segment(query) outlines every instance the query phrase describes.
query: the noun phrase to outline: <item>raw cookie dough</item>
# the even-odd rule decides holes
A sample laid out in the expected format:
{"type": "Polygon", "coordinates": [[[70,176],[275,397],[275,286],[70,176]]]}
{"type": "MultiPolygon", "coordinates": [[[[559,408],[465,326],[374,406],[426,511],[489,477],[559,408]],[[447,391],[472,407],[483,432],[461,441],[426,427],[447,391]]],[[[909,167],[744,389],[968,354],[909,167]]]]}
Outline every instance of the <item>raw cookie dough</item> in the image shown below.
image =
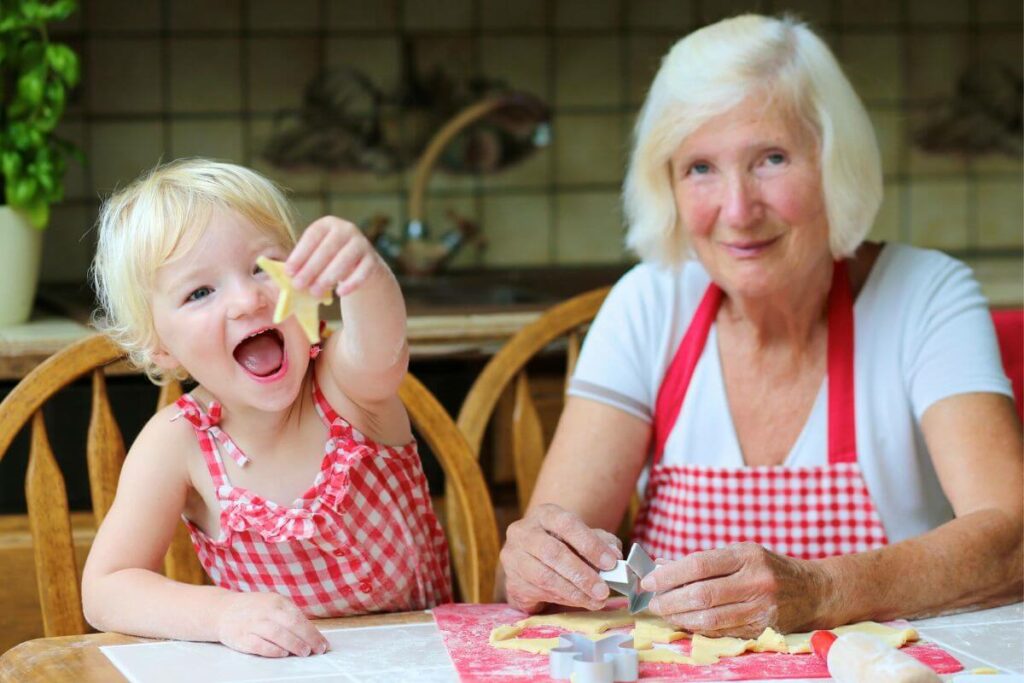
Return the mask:
{"type": "Polygon", "coordinates": [[[659,617],[648,615],[636,615],[634,629],[632,633],[635,650],[647,650],[651,648],[653,643],[668,643],[688,637],[689,633],[679,630],[673,625],[659,617]]]}
{"type": "MultiPolygon", "coordinates": [[[[864,633],[882,639],[892,647],[899,648],[907,643],[918,640],[918,633],[912,628],[898,629],[874,622],[868,621],[834,628],[830,630],[837,635],[853,632],[864,633]]],[[[787,647],[783,652],[790,654],[802,654],[811,652],[810,637],[812,633],[798,633],[784,636],[787,647]]]]}
{"type": "Polygon", "coordinates": [[[543,615],[535,615],[519,621],[514,625],[523,628],[535,626],[551,626],[563,628],[568,631],[590,635],[603,633],[609,629],[632,625],[637,618],[626,609],[591,612],[582,611],[543,615]]]}
{"type": "Polygon", "coordinates": [[[279,289],[279,295],[273,318],[274,324],[278,324],[293,313],[311,344],[319,343],[319,317],[318,308],[321,304],[326,305],[331,303],[333,297],[330,293],[318,299],[307,292],[293,288],[291,277],[285,273],[284,262],[272,260],[264,256],[259,256],[256,263],[275,283],[279,289]]]}
{"type": "MultiPolygon", "coordinates": [[[[704,665],[717,663],[720,658],[738,656],[746,652],[772,652],[788,654],[811,653],[810,633],[782,635],[768,627],[756,640],[724,637],[712,638],[694,635],[690,656],[665,648],[653,648],[653,643],[668,643],[687,637],[687,633],[679,630],[663,619],[650,615],[630,615],[627,609],[600,612],[574,612],[532,616],[509,625],[499,626],[492,630],[489,640],[492,647],[525,651],[544,655],[559,644],[559,638],[517,638],[525,629],[532,626],[552,626],[583,634],[594,640],[599,639],[608,629],[633,625],[634,646],[641,662],[676,663],[704,665]]],[[[918,633],[912,628],[897,629],[874,622],[863,622],[831,629],[838,635],[853,632],[865,633],[879,638],[896,648],[918,639],[918,633]]]]}
{"type": "MultiPolygon", "coordinates": [[[[719,657],[736,656],[747,651],[758,652],[777,652],[787,654],[811,653],[810,640],[811,633],[790,634],[782,636],[768,627],[756,640],[746,640],[734,638],[709,638],[698,635],[693,636],[692,658],[700,663],[714,663],[719,657]]],[[[838,627],[831,630],[838,635],[854,632],[864,633],[881,639],[896,649],[918,639],[918,633],[912,628],[897,629],[874,622],[862,622],[857,624],[838,627]]]]}
{"type": "Polygon", "coordinates": [[[668,643],[688,636],[660,618],[649,615],[632,615],[626,609],[598,612],[570,612],[529,617],[512,624],[499,626],[492,630],[489,641],[494,648],[520,650],[544,655],[558,645],[559,638],[517,638],[527,627],[552,626],[583,634],[594,640],[601,638],[608,629],[634,625],[633,637],[640,661],[671,663],[693,663],[691,659],[675,651],[664,649],[652,649],[652,643],[668,643]]]}
{"type": "Polygon", "coordinates": [[[697,634],[692,637],[692,645],[690,656],[696,664],[713,664],[718,662],[721,657],[733,657],[738,656],[752,648],[756,641],[730,637],[710,638],[697,634]]]}
{"type": "Polygon", "coordinates": [[[589,612],[582,611],[532,616],[509,625],[498,626],[491,632],[490,639],[491,644],[515,638],[528,627],[545,626],[559,627],[571,632],[593,635],[601,634],[610,629],[633,625],[634,648],[640,650],[650,649],[653,643],[668,643],[689,636],[686,632],[680,631],[663,619],[650,615],[631,615],[627,609],[609,611],[589,612]]]}

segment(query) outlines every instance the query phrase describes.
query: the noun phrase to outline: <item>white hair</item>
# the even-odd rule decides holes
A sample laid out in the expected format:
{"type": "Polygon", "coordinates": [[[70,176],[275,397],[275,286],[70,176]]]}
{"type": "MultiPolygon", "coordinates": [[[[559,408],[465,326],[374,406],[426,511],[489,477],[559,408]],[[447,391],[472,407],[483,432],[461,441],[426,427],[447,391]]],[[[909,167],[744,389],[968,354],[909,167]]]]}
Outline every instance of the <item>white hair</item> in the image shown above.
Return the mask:
{"type": "Polygon", "coordinates": [[[246,218],[261,232],[271,236],[276,243],[290,250],[296,244],[292,210],[282,191],[273,182],[256,172],[234,164],[199,158],[179,160],[155,167],[103,202],[98,219],[98,244],[90,275],[102,309],[93,315],[93,325],[126,350],[131,362],[144,370],[152,381],[161,385],[168,379],[151,358],[158,342],[150,304],[150,296],[157,269],[188,252],[208,228],[210,215],[215,208],[229,209],[246,218]]]}
{"type": "Polygon", "coordinates": [[[763,94],[775,104],[791,108],[817,138],[823,195],[827,213],[831,251],[835,259],[851,255],[870,231],[882,199],[882,174],[879,147],[866,110],[826,44],[804,24],[788,17],[780,19],[746,14],[706,26],[678,41],[665,56],[637,119],[628,171],[623,186],[624,211],[629,226],[625,242],[643,259],[676,267],[689,257],[689,244],[674,201],[669,159],[683,141],[707,121],[732,109],[753,94],[763,94]]]}

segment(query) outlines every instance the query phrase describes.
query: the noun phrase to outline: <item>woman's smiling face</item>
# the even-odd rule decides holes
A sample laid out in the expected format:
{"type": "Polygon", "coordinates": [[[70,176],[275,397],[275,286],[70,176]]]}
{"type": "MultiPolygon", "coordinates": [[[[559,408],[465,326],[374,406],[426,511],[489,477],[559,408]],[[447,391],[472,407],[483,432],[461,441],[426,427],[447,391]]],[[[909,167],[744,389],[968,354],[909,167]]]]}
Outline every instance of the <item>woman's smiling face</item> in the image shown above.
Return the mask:
{"type": "Polygon", "coordinates": [[[241,402],[266,411],[281,410],[291,405],[298,393],[309,362],[309,343],[293,316],[275,326],[272,320],[278,290],[270,278],[255,264],[260,255],[283,261],[288,250],[233,211],[218,208],[212,211],[207,228],[185,254],[177,255],[158,269],[150,298],[159,347],[153,355],[155,362],[167,371],[180,366],[223,403],[241,402]]]}
{"type": "Polygon", "coordinates": [[[760,298],[796,286],[814,270],[831,260],[827,215],[822,188],[817,141],[810,129],[787,110],[776,106],[765,106],[762,100],[751,96],[733,109],[708,121],[685,139],[670,159],[673,189],[677,211],[694,251],[715,282],[733,297],[760,298]]]}

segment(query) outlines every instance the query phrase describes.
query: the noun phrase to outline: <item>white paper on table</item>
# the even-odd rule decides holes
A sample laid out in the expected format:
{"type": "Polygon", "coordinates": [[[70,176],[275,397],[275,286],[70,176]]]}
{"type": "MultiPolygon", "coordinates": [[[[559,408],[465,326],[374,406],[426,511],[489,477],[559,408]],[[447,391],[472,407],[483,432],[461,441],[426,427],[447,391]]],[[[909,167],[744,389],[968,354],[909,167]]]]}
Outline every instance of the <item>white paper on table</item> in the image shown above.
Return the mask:
{"type": "Polygon", "coordinates": [[[429,623],[323,630],[332,648],[325,654],[306,657],[267,658],[240,653],[220,644],[179,641],[169,641],[100,647],[103,653],[130,682],[135,683],[278,683],[297,681],[304,683],[360,683],[385,680],[395,681],[414,680],[429,683],[451,683],[459,680],[436,625],[429,623]]]}

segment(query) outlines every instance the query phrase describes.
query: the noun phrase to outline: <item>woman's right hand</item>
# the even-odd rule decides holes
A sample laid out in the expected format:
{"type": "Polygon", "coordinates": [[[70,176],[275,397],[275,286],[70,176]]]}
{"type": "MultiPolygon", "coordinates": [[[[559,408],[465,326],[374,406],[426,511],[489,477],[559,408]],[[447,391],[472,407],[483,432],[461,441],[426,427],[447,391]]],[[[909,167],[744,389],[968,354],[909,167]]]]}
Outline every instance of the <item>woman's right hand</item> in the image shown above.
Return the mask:
{"type": "Polygon", "coordinates": [[[575,514],[552,504],[544,504],[530,509],[524,517],[509,526],[500,558],[505,576],[506,599],[512,606],[527,612],[538,612],[547,602],[595,610],[602,608],[609,595],[609,586],[598,576],[598,570],[613,569],[617,561],[622,559],[621,544],[617,537],[602,529],[591,529],[575,514]]]}
{"type": "Polygon", "coordinates": [[[219,641],[235,650],[267,657],[284,657],[289,655],[306,656],[313,654],[323,654],[329,647],[328,641],[290,599],[276,593],[232,593],[226,597],[220,613],[217,629],[219,641]]]}

